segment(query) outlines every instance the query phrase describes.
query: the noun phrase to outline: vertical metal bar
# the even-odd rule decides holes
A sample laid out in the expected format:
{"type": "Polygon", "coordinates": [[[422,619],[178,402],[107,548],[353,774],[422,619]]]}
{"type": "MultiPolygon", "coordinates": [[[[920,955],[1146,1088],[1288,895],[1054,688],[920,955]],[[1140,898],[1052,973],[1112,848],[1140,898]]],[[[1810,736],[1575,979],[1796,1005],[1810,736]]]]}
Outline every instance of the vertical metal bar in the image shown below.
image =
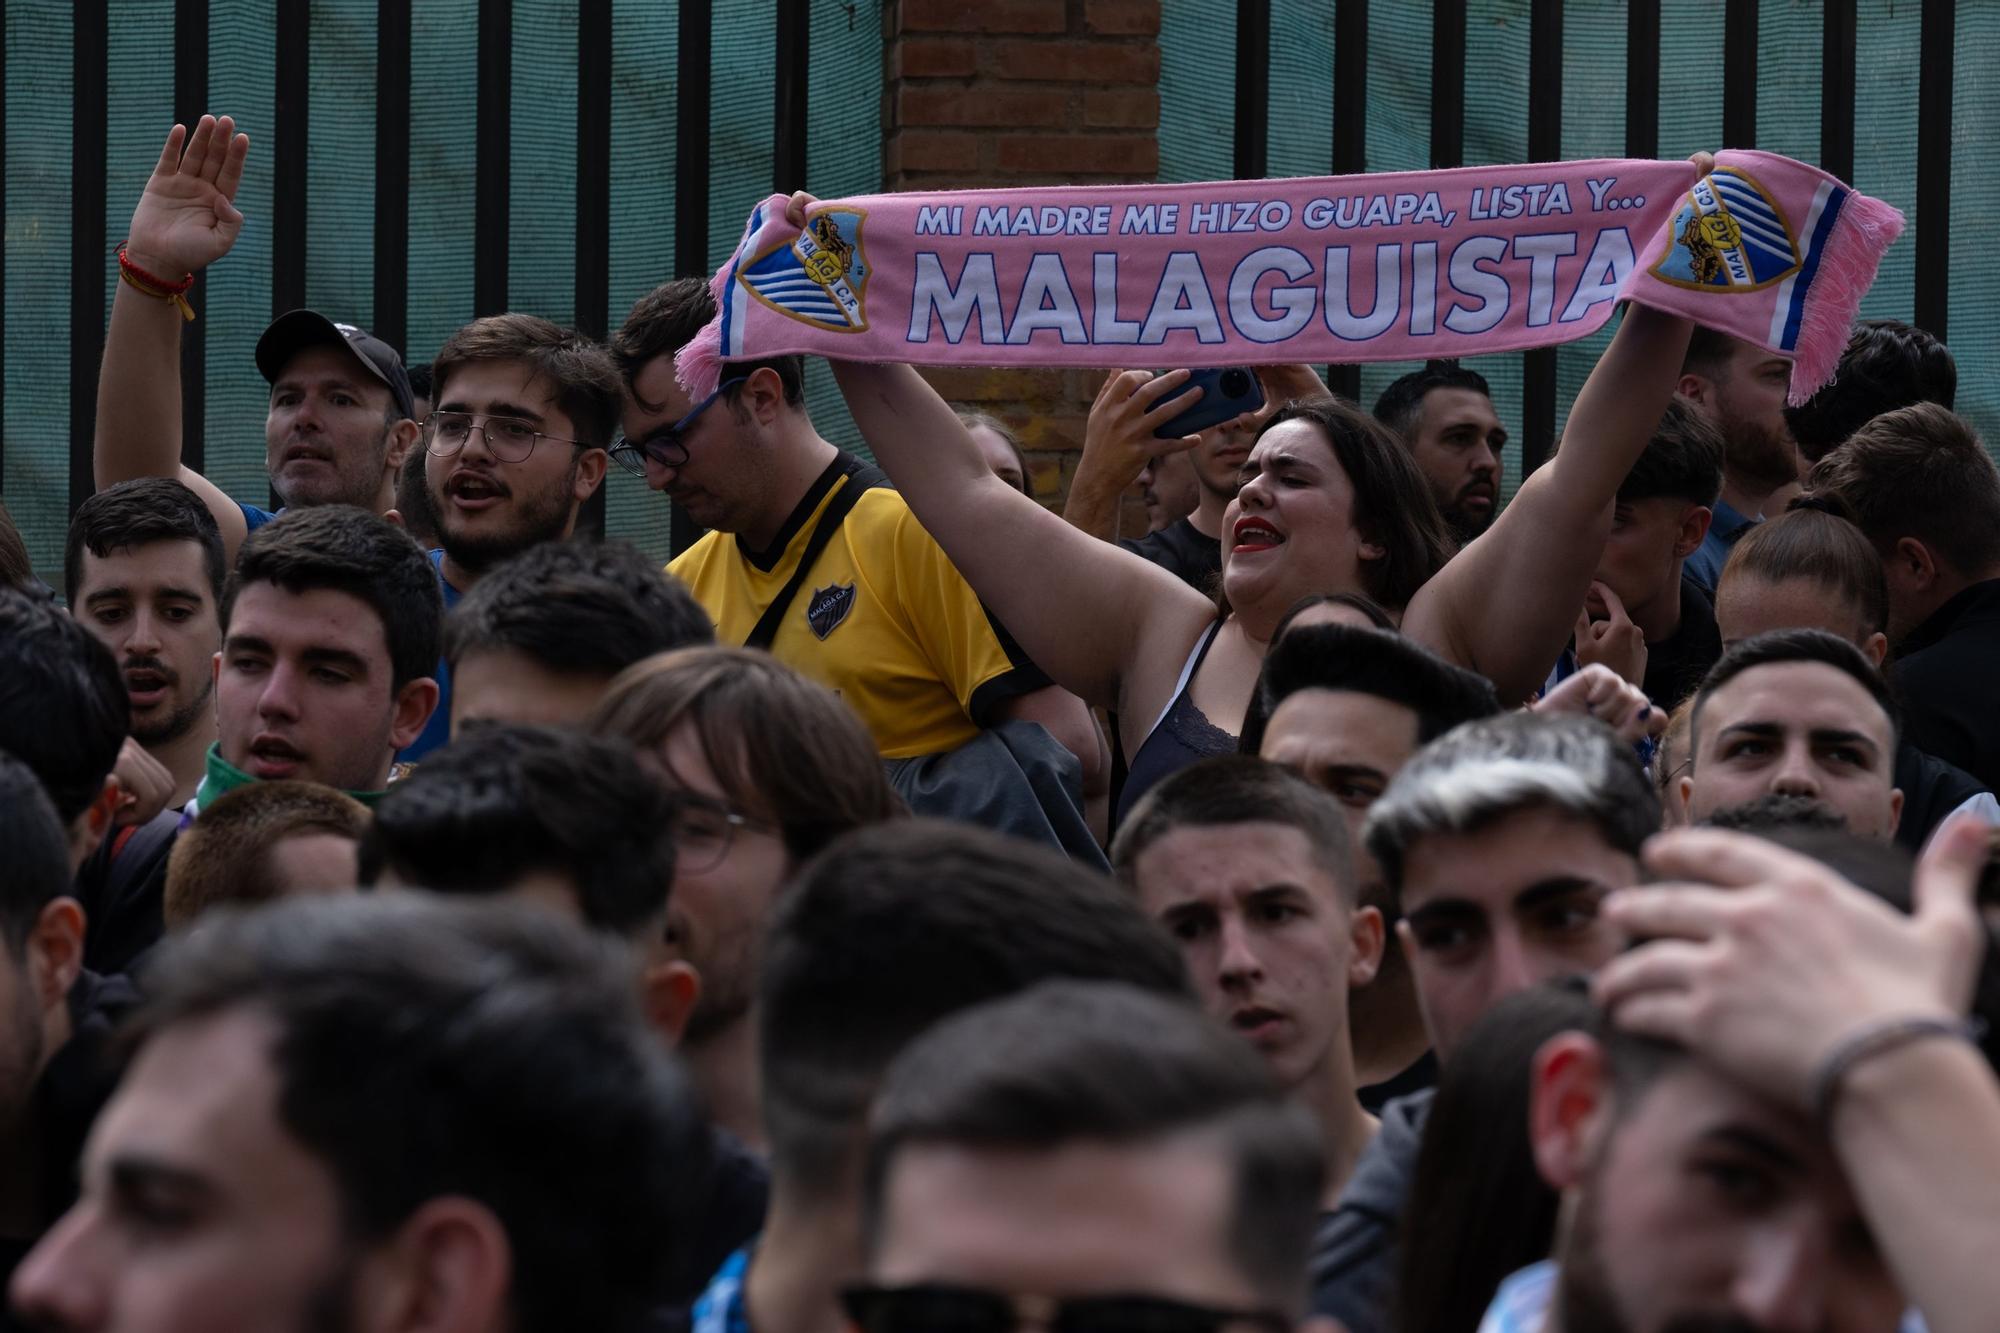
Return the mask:
{"type": "MultiPolygon", "coordinates": [[[[610,291],[609,283],[611,138],[612,128],[613,0],[582,0],[579,9],[577,57],[577,160],[576,169],[574,307],[578,329],[592,337],[603,338],[608,331],[610,291]]],[[[606,526],[606,485],[600,485],[583,507],[579,517],[579,531],[601,538],[606,526]]]]}
{"type": "Polygon", "coordinates": [[[1430,160],[1433,169],[1455,168],[1464,165],[1465,78],[1467,51],[1467,0],[1435,0],[1433,7],[1430,160]]]}
{"type": "Polygon", "coordinates": [[[92,459],[97,381],[104,340],[109,246],[105,230],[109,21],[107,0],[76,0],[73,9],[73,77],[71,179],[70,437],[68,503],[71,512],[95,491],[92,459]]]}
{"type": "MultiPolygon", "coordinates": [[[[0,164],[5,162],[6,128],[6,78],[4,53],[0,53],[0,164]]],[[[4,422],[6,324],[4,299],[0,299],[0,422],[4,422]]],[[[5,430],[0,428],[0,496],[5,494],[5,430]]],[[[5,170],[0,168],[0,219],[7,218],[5,170]]],[[[0,243],[0,293],[4,293],[5,261],[6,246],[0,243]]]]}
{"type": "Polygon", "coordinates": [[[1237,0],[1234,105],[1234,135],[1233,174],[1239,180],[1261,179],[1267,174],[1269,127],[1269,69],[1271,34],[1271,0],[1237,0]]]}
{"type": "MultiPolygon", "coordinates": [[[[708,213],[711,175],[709,153],[711,112],[712,0],[681,0],[678,16],[679,83],[676,106],[675,205],[675,272],[682,276],[708,277],[708,213]]],[[[701,535],[701,529],[677,502],[670,510],[669,550],[679,555],[701,535]]]]}
{"type": "MultiPolygon", "coordinates": [[[[1563,0],[1533,0],[1530,16],[1530,57],[1528,123],[1528,156],[1531,161],[1552,161],[1562,157],[1563,0]]],[[[1554,347],[1534,349],[1524,353],[1521,439],[1523,476],[1540,467],[1554,446],[1557,387],[1557,361],[1554,347]]]]}
{"type": "MultiPolygon", "coordinates": [[[[1366,171],[1366,127],[1368,35],[1368,0],[1339,0],[1335,12],[1335,50],[1333,128],[1333,170],[1335,174],[1358,174],[1366,171]]],[[[1326,372],[1327,384],[1335,393],[1353,402],[1360,396],[1360,373],[1358,365],[1329,365],[1326,372]]]]}
{"type": "Polygon", "coordinates": [[[1950,247],[1955,11],[1954,0],[1924,0],[1921,17],[1916,199],[1916,238],[1914,322],[1941,340],[1947,339],[1950,274],[1950,247]]]}
{"type": "Polygon", "coordinates": [[[1728,0],[1725,6],[1723,52],[1723,114],[1722,147],[1755,148],[1757,134],[1758,48],[1759,0],[1728,0]]]}
{"type": "Polygon", "coordinates": [[[1820,166],[1843,181],[1852,181],[1854,168],[1857,18],[1855,0],[1823,0],[1820,166]]]}
{"type": "Polygon", "coordinates": [[[306,305],[309,75],[310,0],[277,0],[273,130],[270,154],[273,174],[271,315],[306,305]]]}
{"type": "Polygon", "coordinates": [[[477,318],[506,311],[508,303],[508,274],[511,192],[512,0],[480,0],[478,11],[475,216],[474,229],[474,313],[477,318]]]}
{"type": "Polygon", "coordinates": [[[372,333],[409,357],[407,309],[408,303],[410,144],[410,112],[412,0],[378,0],[377,31],[377,108],[375,146],[375,199],[372,333]]]}
{"type": "MultiPolygon", "coordinates": [[[[209,55],[209,0],[176,0],[174,32],[174,114],[176,121],[192,127],[206,110],[209,55]]],[[[182,333],[181,347],[182,441],[181,458],[184,465],[198,472],[205,468],[205,416],[206,320],[199,318],[182,333]]],[[[198,274],[187,298],[198,314],[202,311],[205,282],[204,275],[198,274]]]]}
{"type": "Polygon", "coordinates": [[[810,0],[778,0],[775,47],[776,67],[774,119],[773,190],[786,193],[806,188],[808,181],[808,104],[810,61],[810,0]]]}
{"type": "Polygon", "coordinates": [[[1626,154],[1638,158],[1652,158],[1659,152],[1659,109],[1661,17],[1661,0],[1629,0],[1627,13],[1626,82],[1626,154]]]}

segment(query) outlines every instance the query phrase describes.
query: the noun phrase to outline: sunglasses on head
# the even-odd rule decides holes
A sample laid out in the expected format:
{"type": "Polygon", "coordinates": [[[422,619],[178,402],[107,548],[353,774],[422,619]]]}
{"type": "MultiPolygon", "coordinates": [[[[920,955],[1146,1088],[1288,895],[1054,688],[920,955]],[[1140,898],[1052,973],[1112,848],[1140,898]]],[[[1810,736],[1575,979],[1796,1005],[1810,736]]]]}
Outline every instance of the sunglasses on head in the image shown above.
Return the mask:
{"type": "Polygon", "coordinates": [[[853,1286],[842,1293],[842,1304],[859,1333],[1016,1333],[1025,1328],[1052,1333],[1264,1333],[1289,1333],[1293,1326],[1288,1317],[1271,1310],[1251,1311],[1214,1308],[1158,1296],[1112,1295],[1053,1301],[976,1288],[934,1284],[897,1287],[853,1286]]]}

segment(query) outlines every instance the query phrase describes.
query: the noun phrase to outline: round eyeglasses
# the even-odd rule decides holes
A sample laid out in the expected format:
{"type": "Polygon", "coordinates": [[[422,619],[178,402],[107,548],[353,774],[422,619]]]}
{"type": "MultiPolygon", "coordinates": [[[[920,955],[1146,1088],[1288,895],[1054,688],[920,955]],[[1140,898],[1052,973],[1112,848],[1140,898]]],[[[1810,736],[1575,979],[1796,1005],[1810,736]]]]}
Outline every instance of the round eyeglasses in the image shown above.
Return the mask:
{"type": "Polygon", "coordinates": [[[488,451],[500,462],[525,462],[539,441],[589,448],[584,442],[545,434],[537,430],[533,422],[521,418],[501,416],[478,417],[473,414],[453,411],[436,411],[422,424],[426,451],[437,457],[451,457],[462,449],[476,430],[482,434],[488,451]]]}
{"type": "Polygon", "coordinates": [[[677,869],[692,872],[706,871],[719,864],[727,855],[739,830],[771,832],[771,825],[742,814],[710,798],[679,792],[669,824],[669,833],[675,849],[677,869]]]}
{"type": "Polygon", "coordinates": [[[610,455],[626,471],[643,478],[646,474],[646,463],[649,458],[663,467],[678,468],[687,462],[689,455],[684,437],[699,417],[725,392],[746,382],[747,375],[724,380],[715,390],[678,421],[635,442],[621,434],[610,446],[610,455]]]}

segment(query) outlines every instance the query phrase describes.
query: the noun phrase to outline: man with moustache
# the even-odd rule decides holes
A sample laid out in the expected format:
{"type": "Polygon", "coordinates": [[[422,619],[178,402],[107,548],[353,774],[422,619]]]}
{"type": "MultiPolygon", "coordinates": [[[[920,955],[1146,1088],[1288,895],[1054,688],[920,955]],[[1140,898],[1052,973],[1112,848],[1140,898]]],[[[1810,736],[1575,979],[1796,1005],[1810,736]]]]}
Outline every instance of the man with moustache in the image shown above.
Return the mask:
{"type": "Polygon", "coordinates": [[[1455,360],[1435,360],[1391,383],[1378,398],[1372,414],[1402,440],[1428,482],[1440,510],[1461,545],[1471,542],[1490,525],[1496,514],[1501,458],[1508,437],[1493,408],[1488,384],[1482,376],[1459,365],[1455,360]]]}
{"type": "Polygon", "coordinates": [[[1677,392],[1694,403],[1721,432],[1723,443],[1723,486],[1702,545],[1684,562],[1685,573],[1712,595],[1733,543],[1751,526],[1761,521],[1773,496],[1800,480],[1799,457],[1784,415],[1792,362],[1757,346],[1697,325],[1689,346],[1677,392]]]}
{"type": "MultiPolygon", "coordinates": [[[[233,203],[250,145],[229,117],[202,117],[192,132],[175,125],[134,212],[121,253],[121,277],[112,304],[99,380],[93,460],[99,487],[142,477],[176,478],[198,494],[215,519],[226,557],[232,558],[248,534],[272,519],[271,511],[233,499],[181,460],[180,332],[193,310],[172,290],[230,252],[245,220],[233,203]]],[[[413,397],[400,354],[364,330],[300,308],[276,318],[256,344],[256,363],[272,387],[264,431],[271,488],[286,508],[349,503],[383,514],[393,506],[397,472],[419,438],[413,397]]]]}
{"type": "Polygon", "coordinates": [[[65,549],[65,595],[74,618],[119,658],[132,708],[131,734],[173,777],[172,805],[184,804],[200,781],[207,749],[214,738],[212,658],[220,643],[217,615],[224,569],[222,540],[216,522],[195,492],[174,479],[144,478],[103,489],[82,504],[71,522],[65,549]]]}

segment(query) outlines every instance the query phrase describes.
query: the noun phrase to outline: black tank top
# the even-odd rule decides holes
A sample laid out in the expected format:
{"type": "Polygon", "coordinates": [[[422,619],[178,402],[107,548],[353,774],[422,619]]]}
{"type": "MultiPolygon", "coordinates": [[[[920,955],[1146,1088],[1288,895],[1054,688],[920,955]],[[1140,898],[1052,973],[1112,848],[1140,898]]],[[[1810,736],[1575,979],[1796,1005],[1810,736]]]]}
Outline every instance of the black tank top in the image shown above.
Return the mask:
{"type": "Polygon", "coordinates": [[[1223,624],[1219,619],[1208,628],[1183,667],[1172,701],[1143,741],[1131,761],[1114,820],[1114,827],[1122,822],[1131,809],[1150,788],[1176,772],[1204,758],[1236,753],[1238,737],[1214,725],[1191,699],[1192,682],[1223,624]]]}

